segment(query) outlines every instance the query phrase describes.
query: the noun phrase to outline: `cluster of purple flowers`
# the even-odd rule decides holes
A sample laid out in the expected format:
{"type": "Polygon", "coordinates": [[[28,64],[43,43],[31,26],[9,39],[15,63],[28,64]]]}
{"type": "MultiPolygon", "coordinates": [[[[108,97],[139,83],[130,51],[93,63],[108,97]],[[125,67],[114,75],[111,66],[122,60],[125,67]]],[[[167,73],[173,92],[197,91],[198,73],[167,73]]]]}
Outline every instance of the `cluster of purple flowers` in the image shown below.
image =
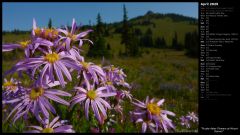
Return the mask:
{"type": "Polygon", "coordinates": [[[33,115],[42,126],[27,126],[30,128],[34,128],[34,130],[26,131],[32,133],[42,133],[75,132],[72,125],[66,125],[66,120],[59,121],[59,116],[51,102],[56,102],[70,107],[71,108],[78,105],[84,109],[86,119],[89,119],[89,112],[92,111],[95,118],[99,123],[101,125],[107,122],[107,126],[117,122],[110,117],[109,112],[114,112],[121,115],[121,123],[124,119],[122,104],[124,100],[128,100],[136,106],[136,110],[132,113],[132,117],[136,117],[135,122],[142,122],[142,131],[146,132],[148,128],[153,132],[167,132],[175,127],[167,115],[175,116],[175,114],[159,107],[164,103],[164,99],[157,101],[154,99],[149,100],[148,96],[144,103],[136,99],[134,99],[131,93],[131,87],[126,81],[126,75],[123,71],[123,69],[110,65],[105,66],[101,65],[97,65],[91,62],[86,62],[81,54],[81,48],[84,43],[83,41],[89,41],[93,46],[93,42],[85,37],[93,30],[90,30],[79,32],[74,18],[73,20],[71,30],[67,27],[58,29],[54,28],[49,28],[51,29],[37,27],[36,21],[33,19],[33,27],[30,40],[24,41],[14,44],[6,44],[2,45],[2,51],[5,52],[11,51],[15,49],[22,49],[25,54],[25,58],[17,63],[9,70],[4,74],[24,73],[30,77],[33,83],[28,86],[21,85],[21,82],[14,79],[12,77],[10,81],[4,79],[2,105],[9,105],[11,109],[5,120],[13,119],[13,123],[21,118],[27,119],[33,115]],[[60,90],[73,80],[72,75],[74,70],[77,72],[77,78],[79,82],[74,88],[74,93],[71,94],[65,90],[60,90]],[[63,97],[69,97],[72,98],[68,101],[63,97]],[[52,122],[49,123],[49,119],[53,119],[52,122]]]}
{"type": "Polygon", "coordinates": [[[191,127],[191,123],[190,125],[191,121],[193,123],[198,123],[198,119],[197,115],[193,112],[187,112],[189,113],[185,116],[181,116],[180,118],[181,122],[180,123],[181,125],[187,127],[185,128],[190,128],[191,127]]]}
{"type": "Polygon", "coordinates": [[[132,112],[132,115],[135,115],[134,120],[137,123],[141,122],[142,124],[142,132],[146,132],[148,128],[151,132],[155,133],[160,132],[169,132],[169,130],[174,130],[175,128],[171,119],[168,118],[167,115],[174,116],[176,115],[173,112],[165,110],[164,110],[159,106],[162,106],[164,101],[165,101],[164,99],[158,100],[160,101],[154,101],[157,99],[153,98],[150,100],[148,96],[147,97],[144,103],[136,99],[134,99],[134,101],[132,103],[137,106],[136,110],[132,112]]]}

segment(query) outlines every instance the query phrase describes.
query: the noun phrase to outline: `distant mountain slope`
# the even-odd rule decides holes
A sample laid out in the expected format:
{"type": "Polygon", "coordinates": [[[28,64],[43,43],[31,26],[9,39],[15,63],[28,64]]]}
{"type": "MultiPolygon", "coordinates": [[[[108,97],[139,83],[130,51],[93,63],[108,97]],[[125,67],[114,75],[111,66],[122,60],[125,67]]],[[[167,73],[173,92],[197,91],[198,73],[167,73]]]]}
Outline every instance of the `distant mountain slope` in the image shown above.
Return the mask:
{"type": "MultiPolygon", "coordinates": [[[[168,46],[172,46],[172,39],[176,31],[178,38],[178,42],[182,44],[184,43],[185,34],[188,32],[198,31],[198,19],[181,15],[171,13],[167,14],[153,13],[152,11],[148,11],[145,15],[136,17],[131,19],[129,19],[129,23],[136,29],[140,29],[140,30],[143,35],[146,31],[146,30],[150,28],[153,34],[153,39],[155,39],[158,37],[164,37],[168,46]]],[[[107,37],[107,42],[108,40],[111,45],[113,45],[112,42],[114,42],[114,45],[120,44],[120,34],[122,27],[122,23],[120,22],[115,22],[117,23],[107,24],[107,26],[110,32],[111,37],[107,37]]],[[[121,47],[120,47],[120,48],[124,49],[121,47]]]]}

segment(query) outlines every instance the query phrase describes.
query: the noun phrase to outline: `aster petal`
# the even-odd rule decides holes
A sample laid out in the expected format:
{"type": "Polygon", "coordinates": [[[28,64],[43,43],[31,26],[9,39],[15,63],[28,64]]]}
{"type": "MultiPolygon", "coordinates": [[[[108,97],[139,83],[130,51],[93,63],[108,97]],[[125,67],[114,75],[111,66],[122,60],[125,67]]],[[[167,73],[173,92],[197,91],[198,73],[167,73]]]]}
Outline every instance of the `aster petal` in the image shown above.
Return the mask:
{"type": "Polygon", "coordinates": [[[28,126],[26,127],[34,128],[41,131],[42,129],[43,131],[43,128],[39,126],[28,126]]]}
{"type": "Polygon", "coordinates": [[[66,38],[66,42],[65,40],[66,45],[66,49],[69,50],[70,50],[71,40],[70,38],[66,38]]]}
{"type": "Polygon", "coordinates": [[[56,62],[56,63],[60,69],[61,69],[68,79],[70,81],[72,81],[72,79],[71,75],[66,67],[60,62],[56,62]]]}
{"type": "Polygon", "coordinates": [[[49,64],[46,64],[43,69],[41,73],[40,80],[40,84],[42,84],[43,76],[44,78],[45,73],[47,70],[49,66],[49,64]]]}
{"type": "Polygon", "coordinates": [[[85,103],[85,114],[88,121],[89,115],[88,117],[89,109],[90,99],[87,99],[85,103]]]}
{"type": "Polygon", "coordinates": [[[64,79],[61,71],[57,66],[58,65],[53,64],[56,74],[62,87],[65,87],[64,79]]]}
{"type": "Polygon", "coordinates": [[[111,108],[111,107],[108,102],[107,102],[101,98],[97,98],[94,100],[97,100],[103,104],[103,105],[109,109],[111,108]]]}
{"type": "Polygon", "coordinates": [[[95,92],[98,92],[106,89],[106,87],[101,87],[97,88],[95,92]]]}
{"type": "Polygon", "coordinates": [[[37,26],[35,18],[33,18],[33,30],[37,29],[37,26]]]}
{"type": "Polygon", "coordinates": [[[75,19],[76,18],[73,18],[71,31],[71,34],[74,34],[77,26],[75,25],[77,25],[75,19]]]}
{"type": "Polygon", "coordinates": [[[36,71],[42,64],[39,64],[35,66],[32,71],[32,78],[34,76],[36,71]]]}
{"type": "Polygon", "coordinates": [[[56,114],[56,110],[55,109],[49,102],[45,97],[41,97],[38,99],[40,99],[47,109],[51,111],[52,113],[56,114]]]}
{"type": "Polygon", "coordinates": [[[49,88],[50,86],[50,88],[60,85],[60,82],[59,81],[55,81],[47,84],[49,88]]]}
{"type": "Polygon", "coordinates": [[[76,89],[84,93],[87,93],[87,90],[86,90],[81,87],[73,87],[76,89]]]}
{"type": "Polygon", "coordinates": [[[62,104],[69,106],[69,103],[66,101],[62,99],[57,96],[50,94],[45,93],[44,95],[50,99],[51,99],[62,104]]]}
{"type": "Polygon", "coordinates": [[[136,123],[143,122],[143,120],[144,119],[140,118],[136,121],[136,123]]]}
{"type": "Polygon", "coordinates": [[[152,128],[154,127],[149,126],[149,130],[150,129],[152,133],[156,133],[158,132],[154,129],[152,128]]]}
{"type": "Polygon", "coordinates": [[[54,132],[57,133],[62,133],[67,130],[72,129],[72,125],[63,125],[65,126],[61,126],[54,129],[54,132]]]}
{"type": "Polygon", "coordinates": [[[173,116],[175,116],[175,113],[165,110],[161,110],[162,113],[167,114],[173,116]]]}
{"type": "Polygon", "coordinates": [[[165,132],[168,133],[168,130],[166,124],[164,122],[164,121],[161,123],[165,132]]]}
{"type": "Polygon", "coordinates": [[[55,123],[52,127],[53,129],[57,127],[64,125],[58,121],[58,122],[55,123]]]}
{"type": "Polygon", "coordinates": [[[106,111],[104,107],[102,105],[98,100],[95,100],[95,102],[101,111],[104,117],[107,117],[106,111]]]}
{"type": "Polygon", "coordinates": [[[93,69],[98,73],[103,76],[105,76],[104,72],[103,71],[99,66],[93,65],[90,67],[93,69]]]}
{"type": "Polygon", "coordinates": [[[17,98],[15,99],[6,101],[5,103],[13,103],[23,100],[21,98],[17,98]]]}
{"type": "Polygon", "coordinates": [[[166,99],[162,99],[158,101],[157,104],[159,106],[163,105],[162,104],[165,100],[166,99]]]}
{"type": "Polygon", "coordinates": [[[82,47],[83,43],[83,42],[80,38],[79,43],[79,47],[82,47]]]}
{"type": "Polygon", "coordinates": [[[86,94],[79,94],[75,96],[69,101],[71,102],[80,98],[86,98],[87,97],[86,94]]]}
{"type": "Polygon", "coordinates": [[[90,87],[89,80],[88,79],[85,71],[83,71],[83,74],[87,88],[87,90],[88,90],[92,89],[90,87]]]}
{"type": "Polygon", "coordinates": [[[21,45],[17,44],[5,44],[3,45],[2,46],[2,52],[12,51],[13,50],[17,48],[21,48],[21,45]]]}
{"type": "Polygon", "coordinates": [[[85,97],[83,97],[76,99],[71,102],[71,104],[70,108],[71,108],[76,104],[86,99],[86,95],[85,97]]]}
{"type": "Polygon", "coordinates": [[[133,114],[137,115],[141,115],[146,114],[146,111],[141,111],[143,112],[133,112],[133,114]]]}
{"type": "Polygon", "coordinates": [[[77,35],[78,40],[79,39],[86,36],[87,34],[93,31],[94,30],[89,30],[82,32],[78,34],[77,35]]]}
{"type": "Polygon", "coordinates": [[[49,114],[45,107],[41,102],[39,99],[38,103],[41,110],[46,118],[49,118],[49,114]]]}
{"type": "Polygon", "coordinates": [[[147,124],[144,122],[143,121],[142,128],[142,132],[145,133],[147,128],[147,124]]]}
{"type": "Polygon", "coordinates": [[[15,114],[13,122],[14,124],[16,121],[16,120],[23,116],[23,115],[29,111],[30,106],[28,106],[26,110],[23,112],[16,115],[17,114],[15,114]]]}
{"type": "Polygon", "coordinates": [[[139,103],[134,102],[130,102],[133,104],[141,108],[146,108],[146,106],[139,103]]]}
{"type": "Polygon", "coordinates": [[[34,101],[33,102],[33,113],[36,117],[39,113],[38,110],[38,105],[36,100],[34,101]]]}
{"type": "Polygon", "coordinates": [[[20,103],[14,107],[6,119],[7,121],[11,115],[23,104],[22,102],[20,103]]]}
{"type": "Polygon", "coordinates": [[[79,66],[75,63],[71,62],[68,60],[61,60],[61,62],[65,65],[70,68],[72,68],[76,70],[81,70],[81,67],[79,66]]]}
{"type": "Polygon", "coordinates": [[[147,96],[146,99],[145,103],[147,104],[149,101],[149,96],[147,96]]]}
{"type": "Polygon", "coordinates": [[[98,120],[100,123],[101,119],[96,103],[94,102],[96,101],[91,100],[91,105],[94,112],[95,116],[98,120]]]}
{"type": "Polygon", "coordinates": [[[115,93],[102,93],[97,96],[99,97],[106,97],[115,96],[117,94],[115,93]]]}
{"type": "Polygon", "coordinates": [[[60,90],[54,89],[48,89],[50,90],[46,90],[45,93],[57,95],[64,96],[69,96],[67,97],[73,96],[71,94],[60,90]]]}
{"type": "Polygon", "coordinates": [[[56,123],[59,118],[59,116],[55,117],[49,125],[49,127],[51,127],[56,123]]]}
{"type": "MultiPolygon", "coordinates": [[[[34,41],[34,43],[39,43],[41,45],[49,47],[54,45],[53,44],[51,41],[40,38],[36,38],[34,41]]],[[[36,49],[36,48],[35,47],[35,49],[36,49]]]]}
{"type": "Polygon", "coordinates": [[[68,35],[68,31],[66,30],[61,29],[57,29],[58,31],[65,34],[66,35],[68,35]]]}

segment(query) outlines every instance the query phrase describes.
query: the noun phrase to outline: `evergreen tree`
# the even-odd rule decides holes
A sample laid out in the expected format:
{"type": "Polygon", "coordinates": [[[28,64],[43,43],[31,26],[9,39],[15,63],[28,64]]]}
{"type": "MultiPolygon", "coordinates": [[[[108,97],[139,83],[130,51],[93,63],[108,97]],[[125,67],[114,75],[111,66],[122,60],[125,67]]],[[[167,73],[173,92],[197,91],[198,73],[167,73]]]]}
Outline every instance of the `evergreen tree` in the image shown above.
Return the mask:
{"type": "Polygon", "coordinates": [[[152,30],[149,28],[148,28],[144,35],[144,37],[143,35],[140,39],[140,45],[146,47],[153,47],[154,46],[152,36],[152,30]]]}
{"type": "Polygon", "coordinates": [[[123,22],[122,35],[122,39],[121,44],[124,44],[125,46],[125,53],[128,55],[130,52],[130,46],[129,48],[130,43],[129,40],[131,40],[130,37],[128,19],[127,15],[127,11],[125,5],[123,7],[123,13],[124,11],[123,18],[123,22]]]}
{"type": "Polygon", "coordinates": [[[179,42],[178,44],[178,39],[176,31],[172,40],[172,48],[178,50],[182,50],[183,48],[183,47],[179,42]]]}
{"type": "Polygon", "coordinates": [[[100,15],[98,12],[97,19],[97,24],[95,28],[94,34],[90,34],[90,39],[92,39],[94,43],[94,45],[91,45],[89,48],[89,52],[88,50],[87,56],[92,57],[110,57],[110,53],[108,49],[107,51],[106,44],[106,42],[103,36],[104,34],[104,28],[102,20],[100,15]]]}
{"type": "Polygon", "coordinates": [[[108,42],[107,46],[107,50],[111,50],[110,44],[108,42]]]}
{"type": "Polygon", "coordinates": [[[199,42],[198,44],[198,33],[195,31],[191,33],[186,33],[184,42],[185,44],[186,51],[186,55],[193,57],[198,57],[198,52],[199,52],[198,48],[199,50],[198,46],[199,42]]]}
{"type": "Polygon", "coordinates": [[[48,24],[48,27],[49,29],[52,28],[52,21],[50,17],[48,24]]]}
{"type": "Polygon", "coordinates": [[[160,38],[162,37],[157,37],[155,41],[155,47],[158,48],[166,48],[166,43],[164,37],[160,38]]]}

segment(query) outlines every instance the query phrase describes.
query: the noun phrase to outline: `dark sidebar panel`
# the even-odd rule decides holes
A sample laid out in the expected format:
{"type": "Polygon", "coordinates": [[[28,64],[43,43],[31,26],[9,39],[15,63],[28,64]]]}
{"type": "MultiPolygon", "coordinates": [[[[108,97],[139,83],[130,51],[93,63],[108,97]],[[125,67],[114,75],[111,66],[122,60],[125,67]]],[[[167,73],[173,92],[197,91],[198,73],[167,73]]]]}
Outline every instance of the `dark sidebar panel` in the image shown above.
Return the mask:
{"type": "Polygon", "coordinates": [[[239,133],[239,101],[240,97],[238,94],[240,83],[240,68],[239,64],[240,60],[239,27],[240,24],[239,19],[239,5],[237,1],[233,2],[229,1],[221,2],[209,2],[203,1],[199,3],[199,34],[200,38],[199,79],[199,115],[200,119],[199,124],[199,133],[239,133]]]}

